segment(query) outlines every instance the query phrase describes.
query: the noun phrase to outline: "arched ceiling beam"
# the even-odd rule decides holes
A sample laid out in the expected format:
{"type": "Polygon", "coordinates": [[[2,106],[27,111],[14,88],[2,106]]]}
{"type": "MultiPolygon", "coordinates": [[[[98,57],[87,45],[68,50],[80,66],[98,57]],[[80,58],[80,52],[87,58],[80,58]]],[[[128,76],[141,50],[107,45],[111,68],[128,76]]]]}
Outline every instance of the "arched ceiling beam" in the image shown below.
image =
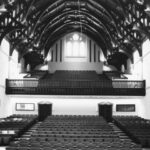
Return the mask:
{"type": "Polygon", "coordinates": [[[95,11],[100,13],[101,12],[102,12],[104,17],[109,18],[110,18],[110,21],[113,25],[114,23],[116,27],[116,23],[110,11],[111,10],[108,10],[104,7],[103,6],[100,1],[88,0],[89,2],[88,4],[87,2],[87,7],[88,5],[91,9],[95,9],[95,11]],[[103,11],[98,11],[101,10],[103,11]]]}
{"type": "MultiPolygon", "coordinates": [[[[27,40],[28,39],[19,39],[15,40],[15,44],[14,42],[11,48],[12,52],[12,54],[14,50],[17,49],[18,49],[24,45],[25,45],[26,49],[28,49],[30,44],[27,40]]],[[[21,52],[20,55],[22,55],[21,52]]]]}
{"type": "MultiPolygon", "coordinates": [[[[92,19],[92,16],[88,14],[83,12],[83,14],[85,14],[88,16],[84,16],[84,15],[82,16],[86,19],[84,20],[88,22],[87,23],[92,25],[99,30],[101,30],[106,33],[109,38],[111,42],[112,40],[112,38],[108,30],[104,25],[104,24],[100,22],[97,18],[94,18],[94,20],[90,20],[92,19]]],[[[66,16],[66,12],[65,14],[63,13],[62,15],[56,18],[52,22],[56,22],[55,23],[51,23],[51,21],[49,24],[44,27],[45,28],[41,30],[44,32],[41,33],[39,39],[35,42],[38,43],[41,39],[43,35],[44,37],[44,34],[46,34],[50,27],[51,29],[53,26],[57,26],[58,22],[60,24],[62,24],[64,20],[67,20],[65,16],[66,16]],[[59,19],[60,18],[62,19],[59,19]]],[[[67,18],[69,18],[68,21],[69,19],[73,20],[74,19],[71,19],[75,17],[73,16],[68,17],[69,15],[73,15],[72,12],[74,11],[70,11],[69,13],[68,11],[68,15],[67,18]]],[[[80,18],[78,17],[79,19],[78,20],[80,21],[80,18]]],[[[79,14],[82,15],[82,13],[79,14]]]]}
{"type": "MultiPolygon", "coordinates": [[[[45,57],[46,57],[50,48],[58,39],[59,38],[60,38],[69,33],[76,32],[80,32],[80,27],[72,28],[69,26],[70,27],[65,26],[67,27],[62,28],[62,30],[57,33],[55,31],[54,37],[56,38],[52,38],[52,39],[49,44],[45,50],[45,57]],[[64,34],[64,29],[66,31],[64,34]]],[[[88,36],[92,39],[98,44],[100,48],[104,50],[104,44],[101,42],[96,38],[95,37],[95,33],[91,32],[89,29],[85,28],[84,27],[83,34],[84,34],[88,36]]],[[[105,49],[104,54],[106,57],[107,55],[107,53],[105,49]]]]}
{"type": "Polygon", "coordinates": [[[124,54],[125,55],[129,58],[130,58],[133,63],[133,55],[126,50],[128,49],[124,50],[126,49],[119,49],[119,52],[124,54]]]}
{"type": "MultiPolygon", "coordinates": [[[[66,29],[70,27],[77,29],[80,29],[80,24],[76,24],[75,26],[75,24],[71,22],[71,23],[64,24],[62,25],[54,31],[53,31],[51,35],[49,35],[45,43],[45,46],[43,47],[47,47],[48,43],[50,43],[53,38],[51,38],[56,36],[53,36],[57,33],[59,33],[59,32],[64,30],[65,27],[66,29]]],[[[106,53],[108,45],[107,44],[107,43],[102,35],[99,35],[97,31],[88,25],[86,24],[84,24],[83,29],[83,30],[87,31],[85,29],[91,30],[90,31],[91,33],[92,31],[95,36],[97,40],[98,37],[98,41],[102,44],[101,46],[101,48],[103,44],[103,51],[106,51],[103,53],[106,53]]]]}
{"type": "MultiPolygon", "coordinates": [[[[55,32],[59,33],[59,30],[62,30],[62,28],[71,26],[72,27],[76,28],[80,28],[80,33],[81,31],[81,25],[80,27],[81,23],[80,25],[81,22],[76,22],[76,24],[75,24],[71,21],[65,24],[59,25],[59,28],[52,29],[50,32],[52,33],[47,35],[49,35],[48,38],[50,37],[54,37],[52,36],[56,33],[55,32]]],[[[104,42],[102,43],[107,47],[108,46],[107,43],[102,35],[101,34],[100,35],[98,31],[89,25],[84,23],[82,23],[83,28],[83,30],[85,26],[88,30],[89,28],[91,32],[92,30],[95,35],[95,39],[96,38],[102,39],[100,40],[104,42]]],[[[49,40],[46,40],[46,44],[47,44],[49,40]]]]}
{"type": "Polygon", "coordinates": [[[29,3],[25,2],[25,3],[27,7],[27,9],[25,15],[24,14],[22,22],[26,22],[27,20],[27,18],[30,13],[31,11],[32,13],[33,6],[36,0],[31,0],[31,2],[29,3]]]}
{"type": "MultiPolygon", "coordinates": [[[[34,32],[36,28],[39,24],[41,21],[40,21],[43,17],[45,14],[49,14],[51,12],[52,13],[56,12],[55,16],[56,15],[57,15],[58,10],[62,7],[63,8],[62,6],[66,5],[63,3],[63,0],[59,0],[55,1],[52,5],[48,6],[50,5],[46,6],[49,8],[47,8],[43,11],[40,10],[40,14],[39,14],[37,18],[36,16],[36,21],[34,26],[33,27],[32,32],[34,32]],[[56,4],[57,6],[59,3],[59,7],[56,8],[56,4]],[[49,11],[50,7],[52,10],[53,11],[49,11]]],[[[28,18],[32,18],[31,14],[30,17],[28,14],[28,18]]],[[[37,11],[39,11],[38,9],[37,11]]]]}
{"type": "Polygon", "coordinates": [[[140,34],[144,34],[146,37],[150,39],[150,33],[146,31],[148,31],[145,27],[145,29],[141,27],[133,26],[133,30],[136,31],[138,31],[140,34]]]}
{"type": "Polygon", "coordinates": [[[2,33],[0,37],[0,46],[3,39],[6,35],[18,30],[21,30],[23,28],[21,26],[19,27],[7,26],[3,32],[2,33]]]}
{"type": "MultiPolygon", "coordinates": [[[[99,18],[97,19],[102,20],[104,18],[99,18]]],[[[108,24],[105,22],[102,24],[108,24]]],[[[60,12],[59,12],[60,14],[62,13],[60,12]]],[[[88,13],[86,12],[85,12],[83,13],[88,13]]],[[[93,11],[92,15],[94,13],[93,11]]],[[[59,16],[59,14],[56,15],[59,16]]],[[[96,14],[95,14],[93,15],[98,15],[96,14]]],[[[111,28],[110,25],[109,28],[111,28]]],[[[108,34],[111,35],[111,33],[108,34]]],[[[66,11],[65,13],[67,13],[66,11]]],[[[112,39],[114,39],[113,37],[112,39]]],[[[54,16],[55,16],[55,15],[54,14],[54,16]]],[[[105,25],[105,26],[106,26],[107,25],[105,25]]],[[[108,27],[107,28],[108,30],[108,27]]],[[[42,30],[43,30],[43,29],[42,28],[42,30]]],[[[107,30],[106,29],[106,31],[107,31],[107,30]]],[[[109,30],[109,32],[110,32],[110,31],[109,30]]]]}
{"type": "Polygon", "coordinates": [[[105,42],[110,45],[114,38],[117,42],[116,47],[120,46],[127,47],[127,50],[124,47],[124,51],[130,52],[132,53],[135,49],[139,49],[139,53],[142,53],[140,45],[144,37],[149,37],[149,31],[148,26],[150,21],[147,14],[144,12],[145,8],[149,8],[150,4],[149,0],[143,0],[141,5],[139,0],[132,0],[134,1],[126,0],[98,0],[100,1],[94,0],[34,0],[14,0],[14,3],[6,5],[7,1],[5,4],[7,11],[6,13],[0,13],[0,17],[1,23],[2,28],[1,33],[7,32],[4,28],[18,26],[19,22],[22,24],[22,19],[26,18],[25,29],[20,32],[17,32],[18,29],[13,32],[8,36],[9,40],[13,44],[16,39],[18,40],[27,39],[28,43],[24,43],[20,44],[18,42],[19,47],[24,45],[29,46],[27,45],[33,46],[35,41],[41,40],[41,47],[44,40],[44,35],[46,40],[50,33],[50,36],[56,36],[55,41],[58,37],[60,31],[61,35],[63,31],[58,29],[61,25],[70,24],[72,25],[62,28],[66,33],[68,27],[71,30],[81,30],[81,24],[85,24],[83,27],[85,33],[87,29],[93,28],[91,35],[95,34],[96,35],[95,39],[99,38],[98,34],[104,36],[105,42]],[[140,27],[134,31],[132,27],[135,23],[140,27]],[[122,33],[120,39],[117,33],[122,33]],[[52,28],[56,33],[51,34],[52,28]],[[127,22],[131,23],[130,27],[128,26],[127,22]],[[31,37],[30,33],[34,33],[31,37]],[[125,39],[128,41],[124,43],[125,39]],[[118,20],[118,26],[116,24],[118,20]],[[77,28],[72,26],[78,26],[77,28]],[[89,24],[90,28],[87,27],[89,24]],[[140,13],[142,15],[137,15],[140,13]],[[127,6],[124,5],[127,4],[127,6]]]}
{"type": "Polygon", "coordinates": [[[126,45],[128,45],[132,50],[133,53],[135,50],[139,50],[138,51],[141,57],[142,55],[142,51],[141,46],[138,45],[132,41],[132,42],[128,40],[125,40],[123,44],[126,45]]]}
{"type": "MultiPolygon", "coordinates": [[[[94,24],[94,21],[96,25],[97,23],[97,26],[103,26],[103,27],[105,30],[109,35],[110,36],[111,36],[110,33],[111,32],[109,27],[104,24],[100,19],[100,18],[95,17],[97,16],[93,16],[93,15],[81,10],[82,11],[78,11],[78,13],[76,15],[77,16],[81,15],[82,17],[86,16],[84,17],[87,18],[91,20],[91,22],[93,22],[94,24]]],[[[66,12],[60,13],[59,14],[58,12],[57,17],[50,19],[52,20],[48,23],[47,27],[53,23],[54,22],[65,16],[68,17],[70,15],[75,15],[75,10],[74,12],[74,10],[71,10],[66,12]]]]}
{"type": "MultiPolygon", "coordinates": [[[[117,14],[121,16],[123,16],[123,8],[120,2],[118,1],[120,0],[112,0],[114,1],[106,0],[97,1],[95,0],[90,0],[84,1],[86,0],[81,0],[80,3],[85,2],[89,2],[95,4],[94,6],[99,6],[100,10],[101,8],[103,12],[107,14],[109,14],[108,7],[112,10],[117,14]],[[107,10],[106,8],[107,5],[107,10]]],[[[47,6],[52,5],[56,6],[55,7],[55,8],[59,6],[57,4],[58,0],[56,1],[57,0],[53,1],[55,0],[47,1],[49,0],[44,0],[44,3],[43,0],[40,1],[37,1],[35,4],[34,8],[36,8],[33,10],[38,11],[40,9],[46,10],[47,6]]],[[[64,0],[63,3],[66,2],[77,2],[77,0],[71,0],[73,1],[68,0],[64,0]]],[[[48,12],[50,11],[47,8],[48,12]]]]}
{"type": "MultiPolygon", "coordinates": [[[[86,16],[90,17],[91,21],[95,21],[96,23],[96,19],[98,21],[97,24],[99,24],[103,26],[105,30],[105,31],[109,32],[109,35],[113,35],[111,33],[111,29],[110,31],[111,27],[109,26],[108,25],[106,22],[102,22],[102,19],[100,18],[94,17],[93,15],[89,15],[87,12],[81,11],[79,12],[84,15],[85,15],[86,18],[86,16]]],[[[73,13],[73,11],[68,11],[68,12],[61,13],[61,12],[57,14],[56,20],[58,17],[58,19],[63,17],[63,13],[65,17],[66,14],[69,14],[71,12],[73,13]]],[[[52,23],[55,19],[55,18],[50,22],[48,24],[52,24],[52,23]]],[[[50,25],[46,25],[48,26],[50,25]]]]}
{"type": "MultiPolygon", "coordinates": [[[[53,13],[57,16],[58,12],[64,10],[64,9],[69,7],[69,8],[73,7],[74,9],[74,5],[72,5],[76,3],[70,3],[72,4],[68,6],[64,3],[68,3],[66,2],[62,3],[64,1],[62,0],[57,1],[61,3],[57,6],[57,8],[55,7],[51,7],[51,5],[41,14],[37,20],[37,23],[35,23],[35,27],[33,28],[36,28],[40,22],[40,19],[44,17],[43,15],[45,14],[47,16],[53,13]]],[[[85,9],[89,9],[89,11],[93,11],[90,13],[92,14],[92,12],[95,12],[96,14],[101,15],[104,20],[104,17],[106,21],[107,19],[108,23],[110,20],[113,25],[115,21],[113,21],[113,19],[109,13],[105,10],[99,6],[101,9],[97,9],[94,7],[96,7],[95,5],[93,6],[86,1],[85,3],[86,3],[85,9]],[[104,12],[107,12],[107,13],[104,14],[104,12]]],[[[90,3],[92,2],[88,0],[90,3]]],[[[55,2],[56,4],[58,3],[56,2],[55,2]]],[[[93,0],[91,1],[94,2],[93,0]]]]}
{"type": "Polygon", "coordinates": [[[24,49],[21,49],[20,54],[18,59],[19,63],[22,57],[23,59],[23,56],[30,52],[30,50],[24,46],[23,45],[24,49]]]}
{"type": "Polygon", "coordinates": [[[133,48],[133,46],[129,44],[124,43],[124,44],[121,45],[119,49],[122,49],[123,50],[131,57],[134,51],[133,48]]]}
{"type": "MultiPolygon", "coordinates": [[[[101,27],[97,28],[95,25],[94,29],[93,26],[94,26],[92,23],[92,26],[90,22],[86,22],[86,23],[82,20],[83,21],[79,20],[72,20],[72,18],[69,22],[75,25],[75,24],[79,24],[81,29],[82,25],[84,28],[84,26],[88,26],[92,29],[94,30],[91,31],[95,30],[97,33],[98,34],[101,36],[102,35],[104,39],[105,37],[106,42],[109,48],[110,47],[112,46],[107,42],[110,42],[109,40],[112,40],[110,39],[109,38],[108,41],[107,41],[107,38],[108,35],[105,34],[105,32],[103,32],[103,28],[101,27]]],[[[55,31],[56,29],[56,32],[63,23],[64,25],[65,18],[62,18],[61,23],[60,21],[52,27],[51,27],[47,30],[46,35],[42,36],[45,37],[46,37],[47,34],[49,37],[50,34],[48,33],[51,33],[55,31]]]]}
{"type": "Polygon", "coordinates": [[[4,0],[2,4],[4,6],[6,10],[6,12],[11,11],[9,10],[14,10],[14,9],[16,6],[17,4],[18,6],[19,0],[10,1],[6,0],[8,1],[4,0]]]}
{"type": "Polygon", "coordinates": [[[101,1],[96,1],[101,4],[108,10],[110,10],[116,13],[119,17],[124,18],[125,16],[125,11],[123,10],[125,10],[123,6],[121,2],[122,2],[122,0],[121,1],[120,3],[120,0],[99,0],[101,1]]]}

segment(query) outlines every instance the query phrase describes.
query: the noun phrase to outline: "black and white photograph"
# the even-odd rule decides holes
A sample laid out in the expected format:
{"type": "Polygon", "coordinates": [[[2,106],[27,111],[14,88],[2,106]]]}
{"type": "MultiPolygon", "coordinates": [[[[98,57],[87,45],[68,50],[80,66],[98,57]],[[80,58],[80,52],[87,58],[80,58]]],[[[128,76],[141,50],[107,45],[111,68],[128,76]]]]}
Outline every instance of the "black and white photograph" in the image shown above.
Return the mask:
{"type": "Polygon", "coordinates": [[[0,0],[0,150],[150,150],[150,0],[0,0]]]}

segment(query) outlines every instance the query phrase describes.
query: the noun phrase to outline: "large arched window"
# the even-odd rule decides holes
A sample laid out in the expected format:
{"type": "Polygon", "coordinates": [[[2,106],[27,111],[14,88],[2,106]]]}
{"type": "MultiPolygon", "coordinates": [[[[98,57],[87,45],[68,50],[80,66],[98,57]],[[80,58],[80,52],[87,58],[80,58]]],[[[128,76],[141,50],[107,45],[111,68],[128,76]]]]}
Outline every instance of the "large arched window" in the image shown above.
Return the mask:
{"type": "Polygon", "coordinates": [[[86,38],[84,36],[78,33],[74,33],[69,35],[66,37],[66,42],[65,53],[65,57],[77,58],[86,57],[87,57],[87,53],[86,38]]]}

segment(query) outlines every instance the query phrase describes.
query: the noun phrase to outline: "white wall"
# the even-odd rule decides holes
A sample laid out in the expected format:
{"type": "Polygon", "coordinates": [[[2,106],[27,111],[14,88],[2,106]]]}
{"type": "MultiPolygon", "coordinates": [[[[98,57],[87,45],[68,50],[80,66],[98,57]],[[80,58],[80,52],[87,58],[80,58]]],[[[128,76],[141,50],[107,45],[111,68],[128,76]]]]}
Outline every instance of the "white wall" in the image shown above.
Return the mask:
{"type": "Polygon", "coordinates": [[[88,70],[91,71],[95,70],[98,74],[102,74],[103,67],[103,63],[101,62],[92,63],[88,62],[68,62],[70,63],[66,62],[60,62],[62,63],[58,62],[60,63],[56,62],[49,62],[48,67],[50,68],[48,69],[50,73],[53,73],[57,70],[79,70],[77,71],[82,70],[86,70],[84,71],[88,70]]]}
{"type": "Polygon", "coordinates": [[[8,97],[9,96],[5,94],[5,86],[6,86],[5,84],[6,78],[15,78],[19,75],[18,56],[18,52],[16,50],[14,51],[12,56],[10,58],[9,53],[10,49],[8,41],[6,41],[5,38],[2,42],[2,44],[0,46],[0,118],[5,117],[11,114],[12,114],[12,112],[10,108],[11,108],[10,101],[8,97]]]}
{"type": "Polygon", "coordinates": [[[127,68],[126,73],[128,74],[132,74],[133,69],[133,65],[131,59],[129,57],[127,60],[127,68]]]}
{"type": "Polygon", "coordinates": [[[14,79],[18,78],[19,72],[22,72],[20,71],[22,66],[18,63],[18,54],[17,50],[14,50],[12,56],[10,56],[9,65],[9,79],[14,79]]]}
{"type": "Polygon", "coordinates": [[[143,44],[142,49],[143,55],[144,56],[140,57],[137,51],[135,52],[133,56],[134,56],[134,63],[132,67],[132,71],[133,75],[131,76],[133,76],[137,79],[142,79],[146,80],[146,96],[142,97],[141,99],[143,107],[141,108],[143,108],[141,116],[145,118],[150,119],[150,41],[148,40],[146,40],[143,44]]]}
{"type": "Polygon", "coordinates": [[[130,97],[121,96],[123,97],[112,96],[108,97],[108,96],[101,97],[103,96],[46,96],[36,95],[38,96],[32,95],[17,95],[19,96],[14,95],[13,96],[9,96],[10,103],[9,105],[11,106],[12,114],[38,114],[38,103],[42,101],[47,101],[52,103],[53,111],[52,109],[52,114],[55,115],[98,115],[98,103],[105,102],[109,102],[113,103],[113,115],[139,115],[139,116],[144,113],[143,110],[143,100],[142,100],[138,97],[130,97]],[[136,106],[136,111],[134,112],[116,112],[116,104],[135,104],[136,106]],[[35,110],[33,111],[16,111],[15,106],[16,108],[16,103],[34,103],[35,105],[35,110]]]}
{"type": "Polygon", "coordinates": [[[140,80],[144,79],[143,78],[143,73],[144,75],[143,68],[143,60],[144,58],[140,56],[139,57],[139,52],[137,51],[135,51],[133,55],[134,61],[132,68],[132,75],[136,76],[134,77],[140,80]]]}
{"type": "Polygon", "coordinates": [[[8,78],[8,74],[9,60],[9,45],[7,41],[5,40],[3,40],[1,45],[0,46],[0,118],[4,116],[7,116],[9,112],[5,110],[7,110],[7,105],[9,101],[7,96],[5,94],[5,79],[8,78]]]}
{"type": "Polygon", "coordinates": [[[143,77],[146,81],[146,95],[143,99],[143,100],[145,104],[145,108],[146,112],[145,110],[145,116],[143,117],[150,119],[150,40],[147,40],[143,45],[143,77]]]}

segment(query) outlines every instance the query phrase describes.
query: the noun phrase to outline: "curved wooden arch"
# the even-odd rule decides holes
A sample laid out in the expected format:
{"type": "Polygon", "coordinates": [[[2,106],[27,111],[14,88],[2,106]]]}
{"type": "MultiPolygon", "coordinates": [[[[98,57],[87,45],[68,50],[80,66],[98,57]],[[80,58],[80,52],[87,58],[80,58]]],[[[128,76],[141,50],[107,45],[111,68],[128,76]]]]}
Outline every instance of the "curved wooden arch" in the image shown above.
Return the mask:
{"type": "MultiPolygon", "coordinates": [[[[97,43],[102,49],[104,54],[106,54],[107,49],[109,49],[107,43],[104,38],[104,37],[98,34],[96,30],[95,30],[89,26],[88,25],[84,25],[83,32],[84,30],[84,33],[90,37],[91,37],[92,32],[93,33],[93,37],[92,38],[96,35],[98,35],[96,36],[100,38],[98,40],[94,38],[94,39],[97,43]],[[85,29],[86,27],[87,31],[85,29]],[[90,35],[89,33],[90,31],[90,35]]],[[[44,45],[44,47],[49,47],[46,49],[50,48],[50,47],[48,43],[52,43],[50,42],[54,40],[53,39],[52,37],[56,37],[56,34],[59,33],[59,37],[61,37],[60,30],[64,32],[64,28],[68,29],[70,26],[71,28],[71,24],[74,26],[74,24],[71,23],[70,22],[69,24],[62,25],[59,30],[58,28],[57,30],[59,31],[54,31],[47,39],[44,45]]],[[[80,26],[77,27],[79,28],[75,29],[74,30],[77,31],[77,29],[80,29],[80,26]]],[[[72,27],[72,29],[74,28],[72,27]]]]}

